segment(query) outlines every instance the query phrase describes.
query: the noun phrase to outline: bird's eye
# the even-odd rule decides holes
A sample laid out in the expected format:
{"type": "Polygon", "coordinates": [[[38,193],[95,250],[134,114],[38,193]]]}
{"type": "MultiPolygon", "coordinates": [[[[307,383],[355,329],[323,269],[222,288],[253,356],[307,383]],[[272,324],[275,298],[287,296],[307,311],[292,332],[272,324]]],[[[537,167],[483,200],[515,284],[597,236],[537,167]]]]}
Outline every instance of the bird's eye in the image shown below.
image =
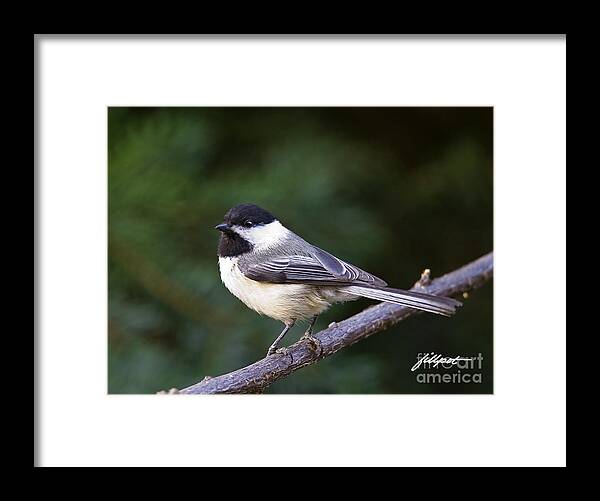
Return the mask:
{"type": "Polygon", "coordinates": [[[248,228],[250,228],[254,226],[254,223],[252,221],[248,220],[244,222],[244,226],[248,228]]]}

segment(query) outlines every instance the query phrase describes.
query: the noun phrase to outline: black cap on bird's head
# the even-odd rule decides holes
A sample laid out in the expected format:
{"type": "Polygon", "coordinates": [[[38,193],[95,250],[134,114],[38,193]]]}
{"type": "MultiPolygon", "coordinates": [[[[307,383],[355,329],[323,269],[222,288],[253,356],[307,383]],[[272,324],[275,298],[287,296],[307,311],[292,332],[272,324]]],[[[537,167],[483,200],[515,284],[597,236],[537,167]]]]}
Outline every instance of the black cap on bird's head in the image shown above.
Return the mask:
{"type": "Polygon", "coordinates": [[[251,228],[254,226],[268,224],[276,220],[276,219],[272,214],[258,206],[253,204],[240,204],[231,208],[224,216],[223,223],[216,226],[215,228],[221,231],[226,231],[232,227],[235,226],[246,228],[251,228]]]}

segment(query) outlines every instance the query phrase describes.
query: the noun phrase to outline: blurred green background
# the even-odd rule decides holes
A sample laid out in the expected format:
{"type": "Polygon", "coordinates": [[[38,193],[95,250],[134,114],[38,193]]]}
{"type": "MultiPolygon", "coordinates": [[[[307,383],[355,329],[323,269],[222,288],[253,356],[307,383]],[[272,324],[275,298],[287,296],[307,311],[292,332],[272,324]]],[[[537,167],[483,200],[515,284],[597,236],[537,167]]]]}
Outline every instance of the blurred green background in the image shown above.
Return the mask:
{"type": "MultiPolygon", "coordinates": [[[[284,224],[318,246],[385,279],[393,287],[410,288],[424,268],[431,268],[434,278],[493,250],[493,109],[472,108],[108,108],[109,163],[108,168],[109,218],[109,393],[146,393],[193,384],[207,375],[215,376],[244,366],[262,357],[282,325],[248,309],[225,289],[219,279],[216,251],[219,234],[213,228],[230,206],[243,202],[257,203],[275,214],[284,224]]],[[[472,293],[454,318],[420,314],[272,385],[268,393],[492,393],[493,375],[492,284],[472,293]],[[484,356],[481,384],[421,384],[410,370],[419,353],[432,351],[450,356],[484,356]]],[[[374,303],[361,300],[334,307],[319,318],[317,331],[374,303]]],[[[288,346],[301,336],[305,326],[296,326],[286,338],[288,346]]]]}

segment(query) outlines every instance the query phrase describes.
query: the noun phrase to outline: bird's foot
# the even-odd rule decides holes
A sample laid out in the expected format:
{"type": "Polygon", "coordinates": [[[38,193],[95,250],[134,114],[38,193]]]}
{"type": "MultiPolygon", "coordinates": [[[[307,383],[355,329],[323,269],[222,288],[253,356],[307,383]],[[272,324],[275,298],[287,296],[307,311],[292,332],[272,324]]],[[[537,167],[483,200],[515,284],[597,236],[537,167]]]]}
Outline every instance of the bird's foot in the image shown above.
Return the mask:
{"type": "Polygon", "coordinates": [[[285,347],[279,347],[279,348],[275,345],[273,345],[268,349],[266,357],[270,356],[274,354],[278,354],[289,355],[289,350],[285,347]]]}
{"type": "Polygon", "coordinates": [[[273,347],[270,347],[267,353],[267,357],[271,356],[272,355],[283,355],[283,356],[288,358],[290,364],[293,363],[293,357],[291,353],[288,348],[284,347],[277,348],[272,346],[273,347]]]}
{"type": "Polygon", "coordinates": [[[310,349],[314,352],[318,352],[319,357],[322,353],[323,349],[320,340],[313,336],[311,330],[307,330],[301,338],[301,340],[307,340],[310,349]]]}

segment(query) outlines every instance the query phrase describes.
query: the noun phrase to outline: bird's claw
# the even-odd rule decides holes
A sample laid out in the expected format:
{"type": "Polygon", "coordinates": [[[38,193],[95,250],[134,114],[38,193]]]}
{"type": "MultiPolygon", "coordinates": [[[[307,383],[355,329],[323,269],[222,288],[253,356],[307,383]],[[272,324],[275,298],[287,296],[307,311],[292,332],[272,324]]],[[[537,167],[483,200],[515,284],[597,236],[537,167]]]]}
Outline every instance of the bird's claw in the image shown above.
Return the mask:
{"type": "Polygon", "coordinates": [[[312,351],[316,352],[318,351],[320,356],[323,350],[321,343],[318,339],[314,337],[310,331],[307,331],[302,337],[301,339],[307,341],[311,350],[312,351]]]}
{"type": "Polygon", "coordinates": [[[272,346],[268,349],[266,357],[270,356],[274,354],[278,354],[289,355],[289,351],[286,347],[282,347],[278,348],[276,346],[272,346]]]}

